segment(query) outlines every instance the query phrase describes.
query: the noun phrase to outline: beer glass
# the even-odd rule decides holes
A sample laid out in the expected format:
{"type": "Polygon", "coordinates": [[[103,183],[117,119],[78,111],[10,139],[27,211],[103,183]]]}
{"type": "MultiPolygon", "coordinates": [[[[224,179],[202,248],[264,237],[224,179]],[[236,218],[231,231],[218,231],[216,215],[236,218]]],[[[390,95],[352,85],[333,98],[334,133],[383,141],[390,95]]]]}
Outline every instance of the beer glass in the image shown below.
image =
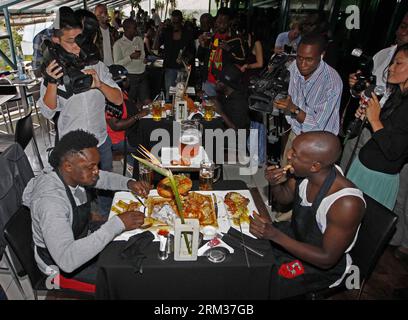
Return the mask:
{"type": "Polygon", "coordinates": [[[162,112],[161,101],[154,101],[152,104],[152,117],[154,121],[160,121],[162,116],[162,112]]]}
{"type": "Polygon", "coordinates": [[[143,181],[147,183],[150,187],[152,187],[153,175],[153,171],[148,167],[140,163],[139,166],[139,181],[143,181]]]}
{"type": "Polygon", "coordinates": [[[202,132],[203,128],[201,124],[197,121],[190,120],[181,121],[181,125],[180,148],[180,156],[189,159],[195,157],[199,154],[200,145],[201,145],[202,132]]]}
{"type": "Polygon", "coordinates": [[[215,114],[214,107],[214,102],[211,100],[206,100],[203,106],[204,112],[204,119],[207,121],[209,121],[213,120],[215,114]]]}
{"type": "Polygon", "coordinates": [[[217,177],[213,177],[215,176],[215,166],[214,162],[208,160],[204,160],[200,162],[199,181],[199,190],[204,191],[213,190],[213,183],[217,182],[220,176],[220,172],[218,169],[218,173],[217,177]]]}

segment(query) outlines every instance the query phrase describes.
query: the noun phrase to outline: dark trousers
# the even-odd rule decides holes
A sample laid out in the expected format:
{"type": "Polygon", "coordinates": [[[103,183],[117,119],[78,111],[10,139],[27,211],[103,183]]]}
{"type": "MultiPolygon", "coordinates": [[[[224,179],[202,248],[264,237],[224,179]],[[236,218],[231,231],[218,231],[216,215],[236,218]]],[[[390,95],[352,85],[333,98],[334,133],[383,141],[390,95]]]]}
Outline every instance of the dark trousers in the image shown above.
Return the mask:
{"type": "Polygon", "coordinates": [[[129,91],[129,99],[130,99],[136,102],[141,102],[143,103],[146,99],[150,99],[150,90],[149,86],[148,79],[145,72],[141,74],[129,74],[127,75],[129,83],[130,88],[129,91]]]}

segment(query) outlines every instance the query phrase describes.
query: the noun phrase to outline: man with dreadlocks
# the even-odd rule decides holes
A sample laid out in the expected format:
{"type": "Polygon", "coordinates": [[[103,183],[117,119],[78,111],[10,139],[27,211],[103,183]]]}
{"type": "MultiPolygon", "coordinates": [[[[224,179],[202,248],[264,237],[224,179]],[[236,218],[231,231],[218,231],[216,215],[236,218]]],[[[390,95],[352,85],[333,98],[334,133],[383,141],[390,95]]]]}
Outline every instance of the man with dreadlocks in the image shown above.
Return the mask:
{"type": "Polygon", "coordinates": [[[142,196],[147,196],[150,187],[144,182],[138,182],[114,173],[99,170],[98,165],[100,157],[97,147],[98,141],[93,134],[81,130],[77,130],[66,133],[51,153],[49,161],[54,169],[52,172],[42,174],[32,179],[28,184],[23,195],[23,204],[31,209],[35,259],[40,270],[47,275],[52,275],[60,273],[60,286],[63,287],[63,281],[67,279],[76,289],[84,283],[91,286],[88,291],[94,291],[94,285],[96,278],[96,269],[94,259],[104,247],[123,231],[135,229],[141,226],[145,220],[142,212],[127,212],[111,218],[96,231],[89,233],[90,228],[90,203],[87,198],[86,187],[109,190],[130,190],[142,196]]]}

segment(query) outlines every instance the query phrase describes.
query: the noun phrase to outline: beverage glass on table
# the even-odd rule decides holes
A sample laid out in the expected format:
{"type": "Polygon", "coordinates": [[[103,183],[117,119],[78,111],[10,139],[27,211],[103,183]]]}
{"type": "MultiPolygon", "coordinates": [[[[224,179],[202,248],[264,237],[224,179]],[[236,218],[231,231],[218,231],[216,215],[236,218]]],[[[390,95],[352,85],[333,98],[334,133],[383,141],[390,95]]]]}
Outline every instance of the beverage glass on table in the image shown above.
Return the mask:
{"type": "Polygon", "coordinates": [[[214,174],[215,165],[213,162],[204,160],[200,163],[199,180],[199,190],[203,191],[212,190],[213,190],[214,174]]]}
{"type": "Polygon", "coordinates": [[[211,100],[206,100],[203,106],[204,115],[204,119],[207,121],[209,121],[213,120],[215,114],[214,107],[214,102],[211,100]]]}
{"type": "Polygon", "coordinates": [[[139,181],[143,181],[147,183],[150,187],[152,187],[153,175],[153,170],[148,167],[142,164],[139,164],[139,181]]]}
{"type": "Polygon", "coordinates": [[[200,145],[201,145],[202,130],[202,126],[199,122],[195,121],[188,120],[186,121],[182,121],[181,124],[180,148],[179,150],[180,156],[189,159],[195,157],[199,154],[200,145]]]}
{"type": "Polygon", "coordinates": [[[161,101],[154,101],[152,104],[152,117],[154,121],[160,121],[162,116],[162,110],[161,101]]]}

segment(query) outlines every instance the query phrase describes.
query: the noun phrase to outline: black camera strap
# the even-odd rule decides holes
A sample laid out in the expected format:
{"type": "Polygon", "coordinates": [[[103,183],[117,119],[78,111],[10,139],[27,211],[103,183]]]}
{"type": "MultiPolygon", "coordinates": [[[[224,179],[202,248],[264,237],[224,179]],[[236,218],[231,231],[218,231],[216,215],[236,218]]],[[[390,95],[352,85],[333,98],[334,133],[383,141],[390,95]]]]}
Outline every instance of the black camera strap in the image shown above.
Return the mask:
{"type": "MultiPolygon", "coordinates": [[[[57,88],[57,95],[63,97],[64,99],[68,99],[73,95],[72,91],[71,93],[66,91],[60,90],[62,89],[57,88]]],[[[59,82],[55,82],[48,80],[50,79],[44,78],[44,85],[47,86],[49,82],[50,83],[57,83],[59,82]]]]}
{"type": "Polygon", "coordinates": [[[346,176],[354,159],[356,155],[356,151],[358,146],[359,141],[361,137],[363,130],[364,129],[367,122],[367,118],[365,118],[360,127],[358,133],[355,144],[351,153],[350,158],[347,163],[346,167],[344,171],[344,176],[346,176]]]}

